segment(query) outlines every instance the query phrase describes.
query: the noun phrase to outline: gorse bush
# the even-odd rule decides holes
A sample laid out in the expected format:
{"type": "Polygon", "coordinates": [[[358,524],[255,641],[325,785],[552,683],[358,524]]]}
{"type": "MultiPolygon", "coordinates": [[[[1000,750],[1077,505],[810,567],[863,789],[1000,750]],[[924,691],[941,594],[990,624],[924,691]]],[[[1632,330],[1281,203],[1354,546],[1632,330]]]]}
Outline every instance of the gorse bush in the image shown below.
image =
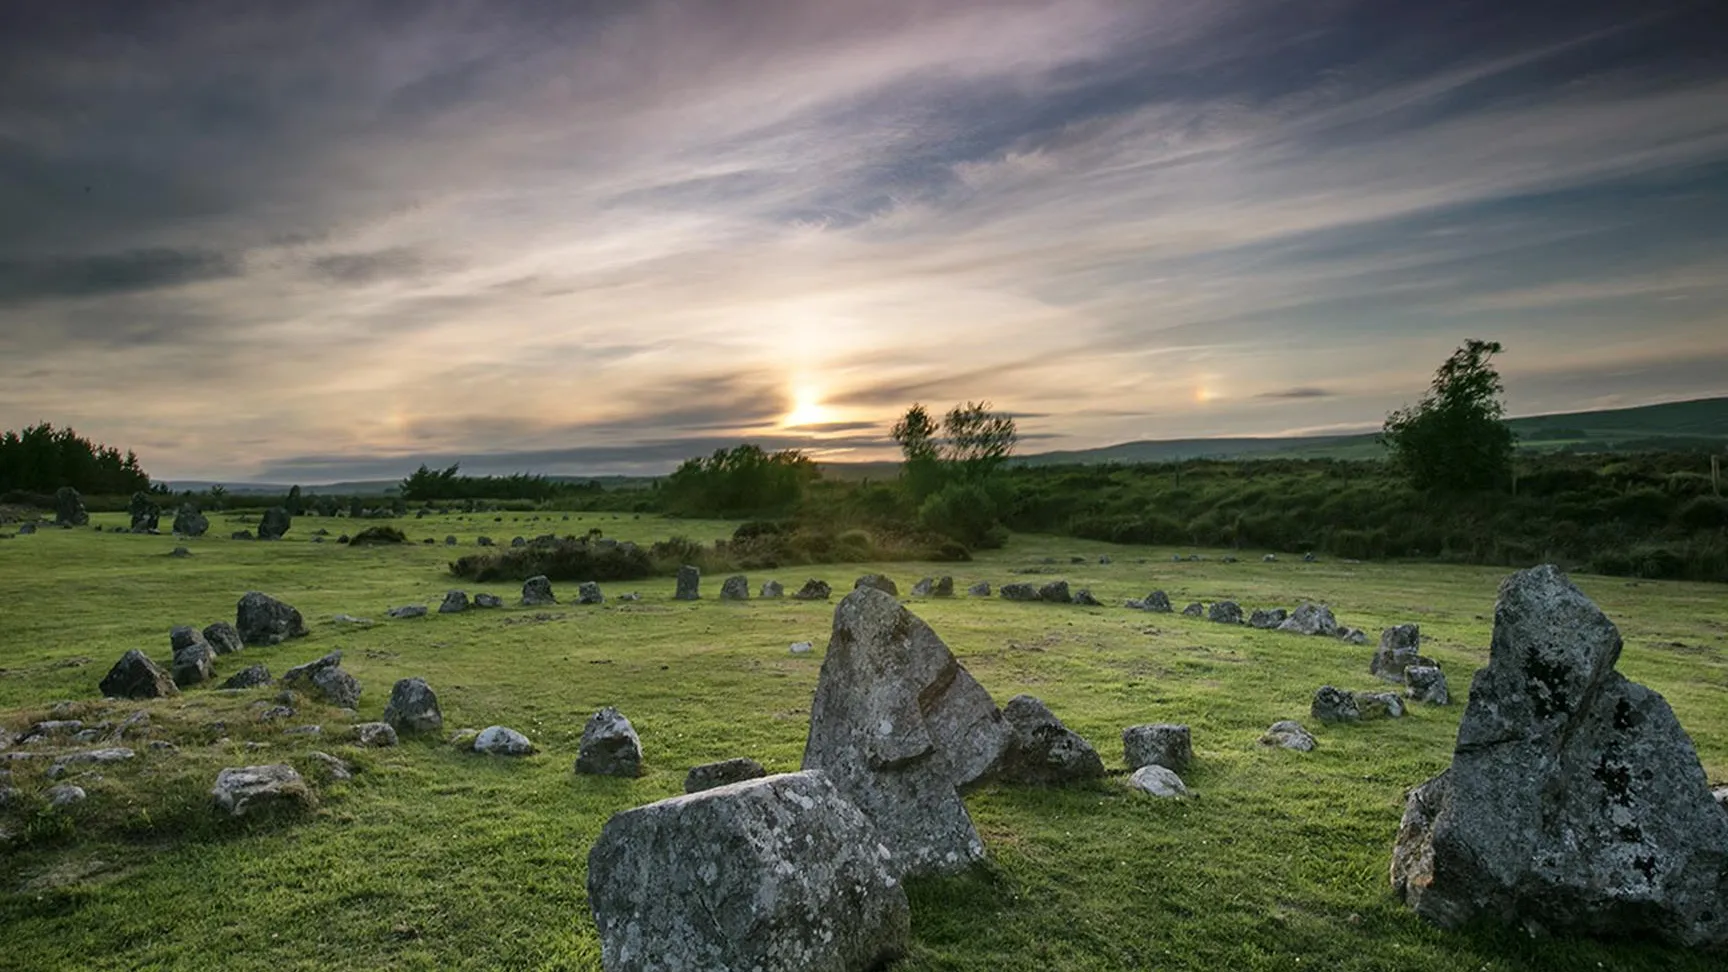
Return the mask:
{"type": "Polygon", "coordinates": [[[455,576],[482,582],[501,580],[523,580],[540,574],[556,581],[609,581],[648,578],[660,572],[648,551],[630,543],[620,543],[582,537],[568,537],[560,539],[539,540],[525,546],[484,552],[465,556],[450,564],[448,569],[455,576]]]}

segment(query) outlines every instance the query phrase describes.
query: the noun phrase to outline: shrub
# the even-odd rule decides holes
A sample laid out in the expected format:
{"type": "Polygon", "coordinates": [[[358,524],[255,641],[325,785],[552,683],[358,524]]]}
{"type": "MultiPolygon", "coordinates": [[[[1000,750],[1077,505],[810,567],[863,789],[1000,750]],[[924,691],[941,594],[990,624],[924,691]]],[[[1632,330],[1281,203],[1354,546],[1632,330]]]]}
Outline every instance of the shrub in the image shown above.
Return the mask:
{"type": "Polygon", "coordinates": [[[1707,530],[1728,528],[1728,499],[1714,496],[1696,496],[1681,507],[1678,518],[1682,526],[1691,530],[1707,530]]]}
{"type": "Polygon", "coordinates": [[[363,529],[353,536],[350,542],[350,546],[357,546],[399,544],[408,543],[407,538],[403,531],[397,528],[385,526],[375,526],[363,529]]]}
{"type": "Polygon", "coordinates": [[[975,482],[949,484],[926,499],[919,508],[918,522],[923,529],[949,537],[973,547],[985,547],[993,540],[992,530],[1000,525],[1000,504],[986,484],[975,482]]]}
{"type": "Polygon", "coordinates": [[[453,575],[478,581],[506,580],[524,580],[529,577],[543,575],[555,581],[606,581],[639,579],[654,576],[657,571],[648,551],[629,543],[605,544],[590,542],[588,538],[567,538],[553,541],[465,556],[450,564],[449,569],[453,575]]]}

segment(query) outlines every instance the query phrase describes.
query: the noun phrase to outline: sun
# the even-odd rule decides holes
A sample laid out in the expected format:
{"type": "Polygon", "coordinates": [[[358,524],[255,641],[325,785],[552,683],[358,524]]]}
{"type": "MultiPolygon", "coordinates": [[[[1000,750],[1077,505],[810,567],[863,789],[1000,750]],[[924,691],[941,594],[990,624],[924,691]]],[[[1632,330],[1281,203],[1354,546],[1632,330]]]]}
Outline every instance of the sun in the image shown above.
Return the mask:
{"type": "Polygon", "coordinates": [[[796,391],[793,397],[794,406],[784,418],[783,423],[785,427],[795,427],[819,425],[833,421],[833,411],[821,403],[821,393],[813,389],[804,388],[796,391]]]}

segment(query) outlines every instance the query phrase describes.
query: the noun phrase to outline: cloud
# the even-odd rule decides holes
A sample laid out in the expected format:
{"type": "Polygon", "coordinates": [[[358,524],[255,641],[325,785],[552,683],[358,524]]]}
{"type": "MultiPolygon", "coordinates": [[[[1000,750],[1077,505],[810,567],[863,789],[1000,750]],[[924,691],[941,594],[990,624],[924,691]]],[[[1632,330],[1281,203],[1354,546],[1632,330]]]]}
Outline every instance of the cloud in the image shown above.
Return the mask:
{"type": "Polygon", "coordinates": [[[1301,386],[1260,393],[1254,397],[1264,399],[1287,400],[1299,400],[1325,398],[1335,396],[1336,392],[1326,388],[1311,386],[1301,386]]]}
{"type": "Polygon", "coordinates": [[[169,288],[191,283],[241,275],[244,262],[232,255],[209,252],[150,249],[91,256],[0,259],[0,302],[19,303],[45,299],[101,297],[169,288]]]}
{"type": "Polygon", "coordinates": [[[371,252],[328,254],[311,259],[310,268],[314,274],[337,284],[362,286],[382,281],[417,278],[450,266],[446,262],[440,261],[415,248],[407,247],[394,247],[371,252]]]}

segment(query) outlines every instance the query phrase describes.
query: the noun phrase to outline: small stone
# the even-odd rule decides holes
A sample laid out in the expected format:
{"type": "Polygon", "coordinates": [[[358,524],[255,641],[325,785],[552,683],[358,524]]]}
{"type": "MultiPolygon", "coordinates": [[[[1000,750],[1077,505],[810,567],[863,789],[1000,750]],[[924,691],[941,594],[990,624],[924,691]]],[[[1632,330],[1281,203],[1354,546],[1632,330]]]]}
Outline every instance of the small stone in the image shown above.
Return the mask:
{"type": "Polygon", "coordinates": [[[173,558],[188,558],[192,556],[191,550],[183,546],[177,546],[170,551],[169,556],[173,558]]]}
{"type": "Polygon", "coordinates": [[[1449,705],[1450,697],[1445,676],[1440,668],[1433,666],[1414,665],[1404,669],[1403,675],[1406,684],[1405,695],[1412,700],[1437,705],[1449,705]]]}
{"type": "Polygon", "coordinates": [[[1073,599],[1066,580],[1056,580],[1042,585],[1037,592],[1037,599],[1049,603],[1072,603],[1073,599]]]}
{"type": "Polygon", "coordinates": [[[1311,715],[1322,723],[1356,722],[1362,718],[1355,695],[1329,685],[1322,687],[1315,692],[1311,708],[1311,715]]]}
{"type": "Polygon", "coordinates": [[[827,582],[813,578],[806,581],[800,589],[791,596],[794,600],[829,600],[832,595],[831,587],[827,582]]]}
{"type": "Polygon", "coordinates": [[[387,612],[388,616],[395,619],[409,619],[425,617],[429,612],[428,606],[423,604],[414,604],[391,608],[387,612]]]}
{"type": "Polygon", "coordinates": [[[1186,771],[1192,760],[1191,731],[1186,724],[1147,724],[1128,727],[1122,731],[1125,764],[1132,770],[1151,765],[1159,765],[1178,772],[1186,771]]]}
{"type": "Polygon", "coordinates": [[[1183,609],[1182,614],[1185,616],[1198,618],[1205,616],[1205,608],[1203,604],[1199,602],[1192,602],[1183,609]]]}
{"type": "Polygon", "coordinates": [[[444,597],[438,609],[440,614],[448,614],[461,613],[467,611],[471,605],[467,592],[459,590],[450,590],[444,597]]]}
{"type": "Polygon", "coordinates": [[[473,601],[473,606],[477,608],[488,609],[502,608],[505,605],[503,599],[499,596],[488,593],[479,593],[474,596],[473,601]]]}
{"type": "Polygon", "coordinates": [[[1269,747],[1276,747],[1305,752],[1315,750],[1318,741],[1298,722],[1291,720],[1284,720],[1273,724],[1260,739],[1260,744],[1269,747]]]}
{"type": "Polygon", "coordinates": [[[234,625],[225,621],[219,621],[206,626],[202,632],[203,639],[218,656],[232,654],[242,650],[244,643],[234,625]]]}
{"type": "Polygon", "coordinates": [[[1275,554],[1267,553],[1269,554],[1264,555],[1262,559],[1264,563],[1272,563],[1277,561],[1277,558],[1275,554]]]}
{"type": "Polygon", "coordinates": [[[639,738],[629,721],[616,708],[608,706],[602,709],[589,719],[585,726],[574,770],[579,774],[633,777],[641,775],[642,757],[639,738]]]}
{"type": "Polygon", "coordinates": [[[141,652],[134,649],[127,651],[103,679],[99,687],[104,696],[137,699],[157,698],[177,695],[179,690],[170,674],[157,665],[141,652]]]}
{"type": "Polygon", "coordinates": [[[943,576],[938,578],[931,591],[931,596],[944,598],[953,597],[955,592],[955,583],[952,576],[943,576]]]}
{"type": "Polygon", "coordinates": [[[279,644],[289,639],[307,636],[308,632],[299,611],[279,600],[255,591],[244,595],[237,605],[235,627],[243,643],[249,646],[279,644]]]}
{"type": "Polygon", "coordinates": [[[600,586],[597,582],[581,582],[578,587],[577,604],[582,605],[596,605],[603,604],[605,599],[600,586]]]}
{"type": "Polygon", "coordinates": [[[1285,621],[1288,615],[1286,610],[1282,608],[1274,608],[1272,609],[1257,609],[1252,612],[1248,620],[1249,626],[1258,629],[1275,629],[1285,621]]]}
{"type": "Polygon", "coordinates": [[[811,642],[804,641],[792,643],[789,650],[791,654],[807,654],[813,651],[813,646],[811,642]]]}
{"type": "Polygon", "coordinates": [[[986,581],[978,581],[969,586],[968,591],[968,596],[988,598],[992,595],[992,589],[990,583],[986,581]]]}
{"type": "Polygon", "coordinates": [[[1127,606],[1134,609],[1158,613],[1169,613],[1173,612],[1173,607],[1166,593],[1161,590],[1154,590],[1142,599],[1128,601],[1127,606]]]}
{"type": "Polygon", "coordinates": [[[71,784],[60,784],[47,789],[46,794],[50,806],[57,808],[63,808],[84,801],[87,797],[86,791],[81,787],[71,784]]]}
{"type": "Polygon", "coordinates": [[[1040,600],[1038,588],[1028,583],[1010,583],[1002,585],[998,592],[998,596],[1004,600],[1020,602],[1034,602],[1040,600]]]}
{"type": "Polygon", "coordinates": [[[1293,633],[1308,635],[1335,636],[1338,630],[1338,626],[1332,612],[1327,606],[1305,603],[1300,606],[1279,626],[1278,630],[1293,633]]]}
{"type": "Polygon", "coordinates": [[[222,769],[211,792],[217,807],[237,818],[253,811],[278,807],[309,808],[317,803],[309,787],[297,771],[283,763],[222,769]]]}
{"type": "Polygon", "coordinates": [[[259,722],[272,722],[291,718],[298,712],[295,708],[285,705],[278,705],[266,709],[259,714],[259,722]]]}
{"type": "Polygon", "coordinates": [[[897,597],[899,593],[897,586],[893,580],[883,575],[877,574],[867,574],[859,577],[855,582],[854,590],[863,587],[869,587],[897,597]]]}
{"type": "Polygon", "coordinates": [[[1348,627],[1342,627],[1338,632],[1337,637],[1344,642],[1355,645],[1359,645],[1366,644],[1367,638],[1364,632],[1359,629],[1348,627]]]}
{"type": "Polygon", "coordinates": [[[372,722],[353,725],[352,734],[356,744],[365,747],[381,748],[395,746],[398,742],[398,736],[393,726],[383,722],[372,722]]]}
{"type": "Polygon", "coordinates": [[[915,583],[910,590],[910,596],[917,597],[927,597],[932,595],[935,581],[930,577],[924,577],[915,583]]]}
{"type": "Polygon", "coordinates": [[[482,754],[517,757],[532,755],[536,750],[530,740],[520,732],[500,725],[495,725],[486,728],[474,737],[469,747],[474,752],[482,754]]]}
{"type": "Polygon", "coordinates": [[[1235,601],[1223,600],[1212,604],[1208,612],[1208,620],[1217,623],[1239,625],[1243,623],[1243,613],[1239,605],[1235,601]]]}
{"type": "Polygon", "coordinates": [[[306,754],[308,759],[319,765],[325,774],[332,780],[349,780],[352,776],[352,767],[342,759],[321,751],[311,751],[306,754]]]}
{"type": "Polygon", "coordinates": [[[172,675],[176,684],[183,688],[208,681],[213,673],[214,651],[200,638],[173,652],[172,675]]]}
{"type": "Polygon", "coordinates": [[[1361,719],[1368,720],[1383,718],[1400,718],[1406,713],[1401,699],[1395,692],[1357,692],[1355,696],[1356,705],[1361,719]]]}
{"type": "Polygon", "coordinates": [[[1029,695],[1020,695],[1010,700],[1002,711],[1002,717],[1010,731],[1010,738],[1001,758],[998,771],[1002,779],[1011,783],[1042,785],[1062,784],[1100,778],[1105,775],[1104,765],[1096,751],[1085,739],[1066,727],[1041,700],[1029,695]]]}
{"type": "Polygon", "coordinates": [[[454,546],[458,545],[458,539],[453,535],[447,535],[444,542],[448,546],[454,546]]]}
{"type": "Polygon", "coordinates": [[[549,578],[543,575],[537,575],[526,580],[522,589],[521,604],[525,606],[538,606],[549,605],[557,603],[553,593],[549,578]]]}
{"type": "Polygon", "coordinates": [[[1100,601],[1091,593],[1089,589],[1083,588],[1074,593],[1072,599],[1072,603],[1087,606],[1102,606],[1100,601]]]}
{"type": "Polygon", "coordinates": [[[443,720],[436,694],[423,678],[411,677],[398,680],[393,687],[390,699],[382,716],[383,721],[401,732],[413,733],[440,732],[443,727],[443,720]]]}
{"type": "Polygon", "coordinates": [[[1174,771],[1161,765],[1152,764],[1141,767],[1133,772],[1129,779],[1130,785],[1136,790],[1157,798],[1180,798],[1188,796],[1189,792],[1178,774],[1174,771]]]}
{"type": "Polygon", "coordinates": [[[683,790],[688,794],[700,792],[735,783],[766,777],[766,770],[756,761],[746,757],[739,757],[693,767],[688,771],[683,790]]]}
{"type": "Polygon", "coordinates": [[[749,586],[747,577],[743,575],[734,575],[725,579],[721,587],[719,596],[722,601],[744,601],[749,599],[749,586]]]}
{"type": "Polygon", "coordinates": [[[82,765],[111,765],[129,761],[135,758],[135,751],[129,748],[106,748],[65,754],[57,758],[46,773],[49,779],[59,779],[72,767],[82,765]]]}
{"type": "Polygon", "coordinates": [[[272,679],[267,667],[262,664],[253,664],[229,677],[220,687],[226,690],[238,690],[249,689],[269,685],[272,679]]]}
{"type": "Polygon", "coordinates": [[[768,580],[763,583],[759,593],[759,597],[767,599],[780,598],[784,596],[784,588],[780,581],[774,580],[768,580]]]}

